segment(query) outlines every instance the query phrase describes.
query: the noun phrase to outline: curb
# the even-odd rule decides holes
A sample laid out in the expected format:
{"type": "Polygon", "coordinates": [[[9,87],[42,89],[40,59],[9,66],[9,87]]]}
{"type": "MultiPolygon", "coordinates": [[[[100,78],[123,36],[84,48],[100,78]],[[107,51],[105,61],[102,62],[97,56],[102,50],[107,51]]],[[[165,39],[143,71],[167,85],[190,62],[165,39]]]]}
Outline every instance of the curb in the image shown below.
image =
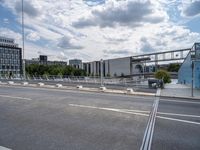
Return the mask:
{"type": "Polygon", "coordinates": [[[10,87],[14,86],[23,87],[40,88],[53,89],[64,90],[62,91],[67,90],[75,90],[85,92],[93,92],[98,93],[113,94],[117,94],[131,96],[151,96],[155,97],[156,95],[155,93],[151,93],[139,92],[135,92],[127,93],[127,92],[122,90],[108,89],[104,91],[100,90],[97,88],[89,88],[85,87],[85,88],[78,89],[74,87],[68,86],[64,86],[59,88],[55,86],[49,85],[51,86],[46,85],[42,86],[38,86],[37,84],[30,84],[26,85],[16,84],[12,85],[6,84],[0,84],[0,85],[5,86],[5,85],[10,87]]]}

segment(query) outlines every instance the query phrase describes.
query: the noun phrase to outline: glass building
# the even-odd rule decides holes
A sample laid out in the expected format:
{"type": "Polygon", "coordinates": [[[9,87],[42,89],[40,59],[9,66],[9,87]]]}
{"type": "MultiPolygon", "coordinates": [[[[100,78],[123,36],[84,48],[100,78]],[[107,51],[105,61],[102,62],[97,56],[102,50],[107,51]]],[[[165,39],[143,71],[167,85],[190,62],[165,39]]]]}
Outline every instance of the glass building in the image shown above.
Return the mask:
{"type": "Polygon", "coordinates": [[[3,77],[7,76],[8,77],[12,77],[10,76],[16,77],[20,77],[20,76],[22,73],[22,52],[21,48],[18,47],[18,44],[15,43],[14,39],[2,37],[0,37],[0,76],[3,77]]]}
{"type": "Polygon", "coordinates": [[[195,43],[192,48],[191,50],[188,54],[181,66],[178,73],[178,82],[182,84],[192,85],[192,69],[193,71],[193,75],[194,83],[193,81],[194,88],[196,88],[200,89],[200,43],[195,43]],[[192,64],[193,62],[193,65],[192,64]],[[193,66],[193,69],[192,68],[193,66]]]}

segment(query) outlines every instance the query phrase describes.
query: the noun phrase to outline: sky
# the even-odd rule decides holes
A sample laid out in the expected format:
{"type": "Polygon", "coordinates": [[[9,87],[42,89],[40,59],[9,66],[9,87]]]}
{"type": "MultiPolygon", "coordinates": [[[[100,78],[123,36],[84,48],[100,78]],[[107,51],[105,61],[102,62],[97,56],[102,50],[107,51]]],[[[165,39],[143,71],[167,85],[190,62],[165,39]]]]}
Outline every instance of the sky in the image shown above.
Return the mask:
{"type": "MultiPolygon", "coordinates": [[[[65,61],[76,58],[86,61],[91,61],[136,55],[141,54],[165,51],[188,48],[192,47],[193,43],[200,42],[200,0],[24,0],[25,44],[25,59],[35,58],[39,55],[47,55],[49,60],[60,60],[65,61]]],[[[22,45],[21,26],[21,0],[0,0],[0,36],[14,38],[20,47],[22,45]]]]}

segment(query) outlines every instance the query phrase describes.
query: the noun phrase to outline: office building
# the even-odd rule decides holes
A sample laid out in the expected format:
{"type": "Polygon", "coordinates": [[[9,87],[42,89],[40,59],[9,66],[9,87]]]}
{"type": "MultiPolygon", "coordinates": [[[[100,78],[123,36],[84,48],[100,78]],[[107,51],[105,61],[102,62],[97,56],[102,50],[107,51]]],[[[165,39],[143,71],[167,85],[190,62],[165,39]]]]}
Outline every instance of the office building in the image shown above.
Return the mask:
{"type": "Polygon", "coordinates": [[[22,49],[17,46],[19,45],[15,43],[14,39],[10,38],[2,37],[0,37],[0,76],[9,76],[20,77],[20,76],[22,73],[22,49]]]}
{"type": "Polygon", "coordinates": [[[193,84],[194,88],[196,88],[200,89],[200,43],[195,43],[192,48],[190,52],[188,54],[181,66],[178,73],[178,82],[182,84],[190,85],[191,87],[192,83],[192,77],[194,80],[193,84]],[[192,71],[193,73],[193,78],[192,75],[192,71]],[[193,66],[193,70],[192,68],[193,66]]]}
{"type": "Polygon", "coordinates": [[[63,61],[48,61],[48,56],[46,55],[40,55],[39,58],[33,58],[30,60],[25,60],[27,66],[28,65],[34,64],[43,65],[58,65],[67,66],[67,62],[63,61]]]}
{"type": "Polygon", "coordinates": [[[77,69],[83,69],[83,67],[82,60],[78,59],[73,59],[69,60],[69,65],[77,69]]]}

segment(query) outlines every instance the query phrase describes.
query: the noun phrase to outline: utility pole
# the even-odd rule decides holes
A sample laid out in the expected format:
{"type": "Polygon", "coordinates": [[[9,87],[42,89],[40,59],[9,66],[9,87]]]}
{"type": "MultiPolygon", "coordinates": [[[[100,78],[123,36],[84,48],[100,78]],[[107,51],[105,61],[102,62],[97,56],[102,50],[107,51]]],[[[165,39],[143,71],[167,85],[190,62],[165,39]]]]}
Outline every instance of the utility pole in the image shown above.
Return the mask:
{"type": "Polygon", "coordinates": [[[22,60],[23,60],[22,64],[23,70],[23,78],[26,79],[26,75],[25,64],[25,53],[24,50],[25,52],[24,48],[25,47],[24,44],[25,46],[24,42],[25,40],[24,33],[24,0],[22,0],[22,50],[23,56],[22,60]]]}
{"type": "Polygon", "coordinates": [[[191,93],[191,97],[194,97],[194,92],[193,88],[194,82],[194,61],[192,61],[192,82],[191,93]]]}
{"type": "Polygon", "coordinates": [[[101,64],[100,63],[101,66],[101,87],[103,87],[103,59],[100,60],[101,64]]]}

